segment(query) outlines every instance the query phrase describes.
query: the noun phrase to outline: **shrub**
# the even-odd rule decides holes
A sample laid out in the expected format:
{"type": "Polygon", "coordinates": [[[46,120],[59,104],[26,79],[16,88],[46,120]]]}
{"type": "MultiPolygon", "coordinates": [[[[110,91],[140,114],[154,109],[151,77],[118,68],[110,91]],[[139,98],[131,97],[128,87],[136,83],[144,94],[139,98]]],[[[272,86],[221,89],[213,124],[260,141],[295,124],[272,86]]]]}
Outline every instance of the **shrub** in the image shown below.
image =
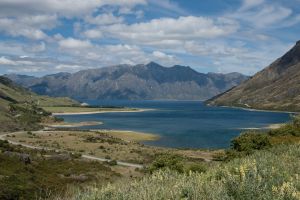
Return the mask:
{"type": "Polygon", "coordinates": [[[159,155],[152,163],[149,168],[150,173],[152,173],[157,170],[164,169],[169,169],[174,170],[181,173],[184,172],[184,168],[182,162],[182,158],[177,155],[163,154],[161,155],[159,155]]]}
{"type": "Polygon", "coordinates": [[[232,149],[239,152],[244,152],[247,154],[251,153],[255,150],[261,150],[267,148],[271,146],[270,139],[268,135],[260,132],[246,132],[237,137],[232,140],[231,145],[232,149]]]}
{"type": "Polygon", "coordinates": [[[286,136],[288,135],[300,137],[300,116],[292,116],[292,122],[289,123],[277,129],[271,130],[267,133],[271,136],[286,136]]]}
{"type": "Polygon", "coordinates": [[[111,166],[113,166],[117,165],[117,161],[116,160],[112,160],[107,163],[111,166]]]}
{"type": "Polygon", "coordinates": [[[196,172],[201,173],[203,173],[207,171],[207,166],[203,164],[197,163],[199,164],[192,164],[188,169],[188,171],[196,172]]]}

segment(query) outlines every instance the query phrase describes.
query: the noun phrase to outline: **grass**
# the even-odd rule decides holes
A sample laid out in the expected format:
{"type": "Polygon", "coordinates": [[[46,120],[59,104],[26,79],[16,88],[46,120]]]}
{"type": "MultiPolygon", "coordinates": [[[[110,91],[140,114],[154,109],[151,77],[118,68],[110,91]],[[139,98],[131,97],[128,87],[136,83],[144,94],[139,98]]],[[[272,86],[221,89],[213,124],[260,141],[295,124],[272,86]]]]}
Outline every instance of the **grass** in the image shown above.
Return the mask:
{"type": "Polygon", "coordinates": [[[104,157],[108,156],[112,159],[117,160],[142,163],[145,162],[148,158],[153,156],[152,153],[147,149],[146,151],[140,144],[127,142],[118,138],[112,137],[109,136],[109,132],[101,133],[96,132],[78,131],[48,131],[50,132],[35,133],[35,136],[28,135],[27,133],[20,134],[16,134],[16,138],[9,138],[12,140],[19,141],[21,140],[28,144],[31,144],[35,146],[42,146],[77,152],[87,154],[104,158],[104,157]],[[143,151],[143,154],[139,154],[140,151],[143,151]]]}
{"type": "Polygon", "coordinates": [[[111,130],[99,130],[95,132],[97,132],[107,134],[113,137],[119,138],[126,141],[131,141],[135,142],[148,141],[158,140],[159,138],[159,136],[154,134],[146,133],[137,132],[131,131],[111,130]]]}
{"type": "Polygon", "coordinates": [[[175,154],[187,158],[192,161],[196,160],[196,162],[205,160],[208,156],[212,157],[213,152],[209,152],[195,151],[192,155],[190,150],[180,150],[146,146],[139,143],[137,141],[150,139],[148,140],[153,140],[156,136],[149,134],[137,133],[125,131],[117,131],[99,130],[97,131],[54,131],[32,132],[32,134],[28,134],[27,132],[19,133],[14,133],[15,137],[7,137],[7,139],[28,144],[35,146],[40,146],[53,148],[67,151],[93,155],[102,158],[109,157],[109,159],[123,161],[140,164],[150,164],[159,154],[175,154]]]}
{"type": "Polygon", "coordinates": [[[294,145],[279,145],[268,150],[258,151],[247,157],[235,159],[231,161],[209,169],[204,173],[179,173],[175,171],[167,170],[160,170],[151,175],[139,180],[134,181],[128,184],[115,184],[102,187],[92,187],[70,194],[73,199],[84,200],[111,200],[115,199],[146,200],[151,199],[155,200],[164,199],[181,199],[198,200],[217,199],[215,200],[238,199],[248,200],[259,199],[271,200],[278,199],[283,199],[300,200],[300,179],[299,174],[300,164],[299,160],[300,156],[300,144],[294,145]]]}
{"type": "Polygon", "coordinates": [[[59,194],[64,192],[67,188],[72,186],[81,187],[91,184],[103,185],[121,179],[120,174],[114,171],[107,165],[97,162],[89,162],[78,159],[79,157],[66,154],[59,154],[55,152],[31,150],[24,148],[10,145],[4,141],[0,141],[0,199],[30,199],[47,198],[54,194],[59,194]],[[21,158],[22,155],[30,157],[30,162],[24,162],[21,158]]]}
{"type": "Polygon", "coordinates": [[[41,120],[41,117],[45,117],[45,115],[41,116],[40,112],[47,113],[38,106],[66,106],[79,105],[79,103],[75,101],[68,98],[54,98],[46,96],[40,96],[33,93],[15,84],[10,80],[4,77],[0,76],[0,128],[2,132],[14,131],[19,130],[33,130],[41,128],[39,124],[41,120]]]}
{"type": "Polygon", "coordinates": [[[132,200],[163,199],[183,199],[190,200],[207,199],[250,200],[254,199],[275,200],[300,200],[300,177],[299,173],[300,165],[300,117],[295,117],[291,122],[277,129],[266,131],[248,131],[233,139],[231,148],[224,152],[219,151],[220,155],[224,156],[223,159],[215,158],[224,162],[198,163],[190,163],[182,157],[177,155],[165,154],[157,155],[152,163],[146,168],[152,174],[146,176],[140,180],[135,180],[128,184],[121,183],[108,185],[103,187],[87,187],[82,190],[70,191],[63,197],[58,197],[57,199],[98,200],[111,200],[128,199],[132,200]]]}

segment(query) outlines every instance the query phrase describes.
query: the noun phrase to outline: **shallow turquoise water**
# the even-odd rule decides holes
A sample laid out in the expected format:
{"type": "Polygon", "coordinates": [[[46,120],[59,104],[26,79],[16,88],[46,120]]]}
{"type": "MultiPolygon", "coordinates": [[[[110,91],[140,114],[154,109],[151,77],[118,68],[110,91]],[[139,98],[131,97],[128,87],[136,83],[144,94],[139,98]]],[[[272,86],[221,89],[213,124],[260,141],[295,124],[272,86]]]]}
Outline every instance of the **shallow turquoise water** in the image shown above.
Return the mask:
{"type": "Polygon", "coordinates": [[[138,131],[157,134],[161,136],[161,140],[150,142],[145,142],[145,144],[168,147],[189,148],[221,148],[228,147],[232,138],[240,134],[243,129],[248,128],[258,128],[265,127],[271,124],[287,122],[290,118],[288,113],[250,111],[242,109],[204,106],[202,102],[194,101],[84,101],[94,105],[103,105],[124,106],[140,108],[150,108],[155,110],[146,112],[128,113],[106,113],[86,115],[61,116],[68,122],[93,121],[100,121],[104,123],[103,125],[82,127],[86,129],[94,129],[98,128],[127,130],[138,131]]]}

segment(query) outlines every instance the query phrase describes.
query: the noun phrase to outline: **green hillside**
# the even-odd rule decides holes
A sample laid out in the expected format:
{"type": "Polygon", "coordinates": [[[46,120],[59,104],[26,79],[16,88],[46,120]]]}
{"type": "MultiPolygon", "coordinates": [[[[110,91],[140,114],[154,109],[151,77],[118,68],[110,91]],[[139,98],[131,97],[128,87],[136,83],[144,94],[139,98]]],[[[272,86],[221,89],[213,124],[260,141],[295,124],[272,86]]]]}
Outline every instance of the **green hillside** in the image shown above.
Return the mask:
{"type": "Polygon", "coordinates": [[[7,131],[23,129],[34,129],[38,128],[37,122],[41,121],[41,118],[45,117],[50,114],[39,107],[46,106],[69,106],[74,105],[79,103],[68,98],[54,98],[46,96],[40,96],[29,91],[17,85],[7,78],[0,76],[0,126],[2,131],[7,131]]]}

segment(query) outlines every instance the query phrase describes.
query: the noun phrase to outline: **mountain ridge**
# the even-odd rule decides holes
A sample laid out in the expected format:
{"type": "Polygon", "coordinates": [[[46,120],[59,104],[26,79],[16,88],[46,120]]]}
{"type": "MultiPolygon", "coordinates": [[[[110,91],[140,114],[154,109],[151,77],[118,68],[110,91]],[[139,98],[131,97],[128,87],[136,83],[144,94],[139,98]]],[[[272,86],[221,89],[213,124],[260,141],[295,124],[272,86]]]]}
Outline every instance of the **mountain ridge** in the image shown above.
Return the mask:
{"type": "Polygon", "coordinates": [[[54,96],[66,96],[77,99],[115,99],[144,100],[166,99],[189,100],[205,100],[230,88],[247,79],[247,76],[237,73],[222,74],[210,73],[200,73],[187,66],[174,65],[173,67],[164,67],[154,62],[147,63],[149,64],[129,65],[118,65],[100,68],[83,70],[76,72],[72,74],[68,73],[61,73],[43,76],[39,78],[27,77],[16,75],[5,75],[25,87],[38,94],[54,96]]]}
{"type": "Polygon", "coordinates": [[[256,109],[273,110],[300,111],[300,40],[289,51],[269,65],[269,66],[256,74],[248,80],[226,92],[207,101],[207,104],[219,106],[230,106],[252,108],[256,109]]]}

